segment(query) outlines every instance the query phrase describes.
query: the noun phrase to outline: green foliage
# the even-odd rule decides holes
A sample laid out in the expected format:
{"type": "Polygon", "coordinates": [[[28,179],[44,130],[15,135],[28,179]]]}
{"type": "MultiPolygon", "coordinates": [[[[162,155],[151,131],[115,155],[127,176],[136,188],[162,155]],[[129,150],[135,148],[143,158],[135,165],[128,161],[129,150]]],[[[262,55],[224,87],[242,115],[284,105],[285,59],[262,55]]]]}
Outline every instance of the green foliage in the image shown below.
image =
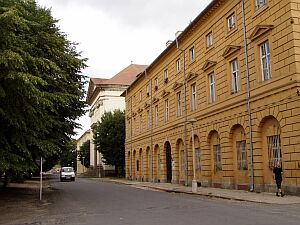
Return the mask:
{"type": "Polygon", "coordinates": [[[116,169],[116,175],[120,174],[124,176],[125,156],[125,145],[124,147],[125,139],[125,116],[124,112],[119,110],[115,110],[114,112],[105,112],[101,118],[101,122],[98,123],[95,129],[94,140],[97,149],[103,156],[105,163],[110,165],[114,165],[116,169]]]}
{"type": "Polygon", "coordinates": [[[62,152],[62,154],[59,160],[59,162],[62,167],[67,166],[72,166],[76,171],[77,161],[76,146],[76,142],[74,141],[71,142],[70,141],[68,145],[66,145],[67,149],[66,150],[62,152]]]}
{"type": "Polygon", "coordinates": [[[80,54],[76,52],[76,45],[67,40],[66,35],[62,33],[56,25],[57,21],[52,17],[49,9],[39,7],[34,0],[0,0],[0,127],[0,171],[27,171],[36,167],[35,160],[39,155],[49,161],[60,158],[64,151],[68,151],[70,141],[75,129],[79,126],[75,121],[83,114],[86,104],[84,100],[84,92],[85,77],[80,74],[85,65],[86,59],[82,59],[80,54]]]}
{"type": "Polygon", "coordinates": [[[81,145],[83,146],[80,146],[80,151],[78,153],[79,159],[81,162],[81,164],[88,168],[90,167],[90,140],[88,140],[81,145]]]}

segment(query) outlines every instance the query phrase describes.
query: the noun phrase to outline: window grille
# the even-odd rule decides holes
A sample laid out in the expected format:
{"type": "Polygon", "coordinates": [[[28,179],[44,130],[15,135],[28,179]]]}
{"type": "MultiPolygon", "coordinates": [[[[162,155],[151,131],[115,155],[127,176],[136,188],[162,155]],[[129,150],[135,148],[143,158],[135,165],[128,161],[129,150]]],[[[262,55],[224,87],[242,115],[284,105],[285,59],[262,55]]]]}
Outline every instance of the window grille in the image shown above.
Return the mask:
{"type": "Polygon", "coordinates": [[[273,168],[277,162],[279,162],[281,163],[282,156],[281,149],[281,144],[280,135],[275,135],[271,136],[268,136],[267,139],[268,148],[269,164],[269,168],[273,168]]]}

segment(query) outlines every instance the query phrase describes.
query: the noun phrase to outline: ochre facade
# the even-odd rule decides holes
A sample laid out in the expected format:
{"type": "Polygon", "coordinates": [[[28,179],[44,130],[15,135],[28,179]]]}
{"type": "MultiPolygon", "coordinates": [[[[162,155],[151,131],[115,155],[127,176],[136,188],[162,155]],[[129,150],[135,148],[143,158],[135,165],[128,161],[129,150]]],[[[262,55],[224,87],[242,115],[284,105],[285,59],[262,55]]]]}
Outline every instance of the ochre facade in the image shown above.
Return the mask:
{"type": "Polygon", "coordinates": [[[283,187],[287,193],[300,193],[300,11],[300,0],[268,0],[264,1],[246,0],[243,11],[243,1],[233,0],[214,0],[153,62],[124,93],[126,99],[126,177],[133,180],[180,183],[190,185],[193,178],[193,154],[195,158],[195,174],[198,185],[224,188],[243,189],[254,188],[255,191],[273,191],[277,187],[272,177],[272,167],[276,161],[281,161],[284,173],[283,187]],[[192,149],[192,131],[194,135],[194,155],[192,149]]]}

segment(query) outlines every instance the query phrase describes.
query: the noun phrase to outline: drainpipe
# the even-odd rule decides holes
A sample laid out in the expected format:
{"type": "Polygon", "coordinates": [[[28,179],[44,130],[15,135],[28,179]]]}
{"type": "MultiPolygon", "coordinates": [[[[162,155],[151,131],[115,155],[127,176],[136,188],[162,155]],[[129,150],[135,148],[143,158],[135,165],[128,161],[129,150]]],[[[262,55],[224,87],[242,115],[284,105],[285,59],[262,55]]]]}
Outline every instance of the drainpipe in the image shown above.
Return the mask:
{"type": "Polygon", "coordinates": [[[250,151],[250,174],[251,172],[250,181],[250,191],[253,192],[254,190],[254,171],[253,152],[253,144],[252,125],[252,117],[250,103],[251,96],[250,95],[250,82],[249,73],[248,54],[247,38],[246,34],[247,34],[246,28],[245,9],[245,1],[243,0],[241,0],[242,8],[243,29],[244,43],[245,59],[245,63],[246,71],[245,69],[246,76],[246,80],[247,100],[247,107],[248,121],[249,131],[250,151]]]}
{"type": "MultiPolygon", "coordinates": [[[[131,114],[130,121],[131,119],[130,126],[130,140],[131,138],[130,143],[131,141],[130,146],[131,151],[129,152],[131,152],[130,157],[130,180],[132,180],[132,153],[133,155],[132,148],[132,127],[133,129],[132,123],[133,119],[132,121],[132,95],[130,98],[130,105],[131,111],[130,109],[131,114]]],[[[127,94],[127,89],[126,91],[126,96],[127,94]]]]}
{"type": "Polygon", "coordinates": [[[179,46],[178,39],[179,34],[180,36],[181,31],[177,31],[175,35],[176,47],[179,51],[180,50],[183,55],[183,66],[184,84],[184,151],[186,155],[186,177],[185,184],[187,187],[188,183],[188,158],[187,141],[187,111],[186,94],[186,85],[187,87],[186,76],[185,59],[185,49],[181,49],[179,46]]]}
{"type": "MultiPolygon", "coordinates": [[[[151,181],[154,182],[154,177],[153,158],[153,112],[152,95],[152,79],[148,77],[147,70],[146,68],[145,70],[145,75],[147,79],[150,83],[150,146],[151,162],[151,181]]],[[[149,167],[148,170],[149,172],[149,167]]]]}

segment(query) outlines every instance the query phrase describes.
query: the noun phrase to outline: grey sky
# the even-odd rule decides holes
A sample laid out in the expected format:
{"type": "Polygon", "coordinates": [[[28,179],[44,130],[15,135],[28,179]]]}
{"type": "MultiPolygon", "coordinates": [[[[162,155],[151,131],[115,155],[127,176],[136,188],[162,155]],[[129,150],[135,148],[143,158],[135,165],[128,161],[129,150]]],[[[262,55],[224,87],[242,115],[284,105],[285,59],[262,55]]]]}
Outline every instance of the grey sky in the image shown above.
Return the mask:
{"type": "MultiPolygon", "coordinates": [[[[60,20],[58,24],[61,30],[68,35],[69,40],[79,43],[78,50],[82,52],[82,56],[89,59],[87,63],[88,67],[83,72],[86,76],[93,77],[110,78],[126,67],[132,62],[136,64],[151,64],[158,55],[165,49],[165,45],[168,40],[174,40],[176,31],[184,30],[188,25],[212,0],[36,0],[41,5],[52,9],[53,17],[60,20]]],[[[84,129],[78,131],[78,137],[89,128],[90,122],[87,115],[79,120],[84,129]]]]}

